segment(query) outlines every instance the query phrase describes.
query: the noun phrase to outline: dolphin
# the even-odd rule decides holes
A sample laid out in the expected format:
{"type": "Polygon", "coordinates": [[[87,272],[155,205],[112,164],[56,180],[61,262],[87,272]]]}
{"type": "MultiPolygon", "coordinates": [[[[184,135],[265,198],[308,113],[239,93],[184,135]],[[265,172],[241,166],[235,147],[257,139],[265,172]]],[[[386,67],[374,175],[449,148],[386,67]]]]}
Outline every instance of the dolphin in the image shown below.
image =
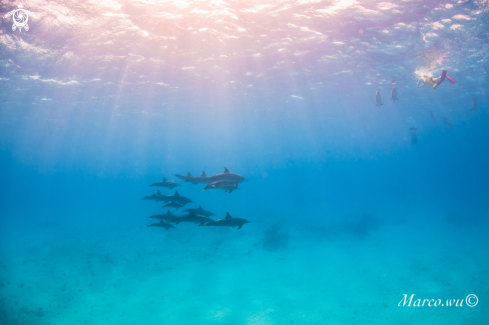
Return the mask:
{"type": "Polygon", "coordinates": [[[157,202],[162,201],[164,196],[158,189],[156,194],[154,193],[151,195],[143,197],[142,200],[155,200],[157,202]]]}
{"type": "Polygon", "coordinates": [[[412,127],[408,129],[411,131],[411,141],[413,144],[417,144],[417,137],[416,132],[417,128],[412,127]]]}
{"type": "Polygon", "coordinates": [[[185,212],[192,212],[192,210],[195,214],[208,217],[213,216],[215,216],[215,214],[211,212],[204,209],[199,205],[199,208],[190,209],[182,210],[185,212]]]}
{"type": "Polygon", "coordinates": [[[209,222],[212,222],[213,220],[206,216],[198,215],[192,211],[187,214],[189,215],[176,217],[169,221],[169,222],[177,224],[185,222],[199,224],[199,226],[202,226],[209,222]]]}
{"type": "Polygon", "coordinates": [[[391,91],[391,100],[395,103],[396,100],[398,100],[397,95],[397,91],[395,87],[393,87],[391,91]]]}
{"type": "Polygon", "coordinates": [[[454,127],[453,124],[450,123],[446,118],[447,117],[444,117],[442,118],[445,124],[451,129],[455,128],[454,127]]]}
{"type": "Polygon", "coordinates": [[[186,180],[184,181],[192,183],[194,185],[198,183],[202,183],[205,184],[209,183],[209,178],[206,174],[204,170],[201,176],[191,176],[186,180]]]}
{"type": "Polygon", "coordinates": [[[234,190],[240,189],[238,188],[239,182],[231,181],[219,181],[211,183],[210,183],[202,190],[204,191],[210,189],[219,189],[224,190],[225,194],[227,192],[232,193],[233,189],[234,190]]]}
{"type": "Polygon", "coordinates": [[[158,214],[148,217],[149,218],[159,219],[161,221],[165,220],[166,221],[170,221],[175,218],[180,216],[173,215],[169,209],[166,214],[158,214]]]}
{"type": "Polygon", "coordinates": [[[161,208],[168,208],[166,207],[171,208],[169,207],[176,208],[178,210],[180,208],[185,206],[182,204],[177,203],[173,202],[169,202],[171,203],[168,203],[161,208]]]}
{"type": "Polygon", "coordinates": [[[161,227],[166,229],[164,230],[167,230],[171,228],[175,228],[174,226],[168,223],[161,221],[160,222],[148,225],[148,227],[161,227]]]}
{"type": "Polygon", "coordinates": [[[218,174],[209,178],[209,183],[214,183],[220,181],[225,181],[238,183],[246,180],[244,177],[238,174],[230,172],[226,167],[224,171],[224,172],[220,174],[218,174]]]}
{"type": "Polygon", "coordinates": [[[173,189],[175,187],[180,186],[182,186],[181,185],[173,181],[167,181],[166,178],[163,178],[163,181],[154,183],[149,186],[151,186],[168,187],[166,188],[173,189]]]}
{"type": "Polygon", "coordinates": [[[164,194],[157,195],[158,199],[158,201],[170,202],[177,203],[183,205],[184,205],[188,203],[194,203],[194,202],[186,197],[182,196],[177,192],[179,191],[174,191],[176,192],[172,195],[162,195],[164,194]]]}
{"type": "Polygon", "coordinates": [[[174,174],[174,176],[178,177],[179,178],[184,181],[186,181],[190,178],[193,177],[190,173],[189,171],[187,174],[187,175],[174,174]]]}
{"type": "Polygon", "coordinates": [[[167,195],[162,194],[158,189],[157,192],[158,193],[143,197],[142,200],[155,200],[156,202],[163,201],[171,201],[166,199],[167,197],[167,195]]]}
{"type": "Polygon", "coordinates": [[[242,225],[246,224],[251,222],[247,220],[242,218],[233,218],[228,212],[225,217],[226,218],[213,221],[210,222],[205,225],[208,226],[215,226],[234,227],[238,227],[238,229],[237,230],[241,229],[242,225]]]}
{"type": "Polygon", "coordinates": [[[154,194],[148,196],[146,196],[141,199],[143,200],[154,200],[158,202],[158,195],[154,194]]]}
{"type": "Polygon", "coordinates": [[[383,105],[381,101],[381,99],[380,90],[377,90],[376,95],[376,106],[381,107],[379,106],[383,105]]]}

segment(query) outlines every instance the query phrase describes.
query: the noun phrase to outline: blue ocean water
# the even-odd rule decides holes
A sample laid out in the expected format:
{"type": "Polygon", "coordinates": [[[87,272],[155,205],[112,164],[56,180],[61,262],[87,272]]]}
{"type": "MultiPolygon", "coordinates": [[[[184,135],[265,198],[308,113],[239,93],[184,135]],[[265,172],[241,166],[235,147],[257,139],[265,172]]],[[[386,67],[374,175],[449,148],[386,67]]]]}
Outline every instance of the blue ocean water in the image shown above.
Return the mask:
{"type": "MultiPolygon", "coordinates": [[[[238,2],[208,1],[135,1],[73,2],[1,2],[0,49],[0,324],[485,324],[489,318],[488,253],[489,173],[488,24],[488,1],[262,1],[238,2]],[[164,194],[178,192],[196,202],[184,208],[202,207],[215,213],[214,220],[230,215],[251,221],[240,229],[179,223],[173,230],[147,226],[156,221],[147,217],[167,212],[162,203],[141,199],[159,190],[164,194]],[[217,175],[226,168],[247,178],[231,194],[183,182],[173,174],[217,175]],[[457,83],[445,80],[436,88],[415,86],[424,75],[436,78],[445,70],[457,83]],[[15,15],[7,13],[20,9],[28,10],[28,29],[13,28],[15,15]],[[148,186],[164,177],[182,185],[172,190],[148,186]],[[376,106],[376,91],[380,91],[382,106],[376,106]],[[393,87],[399,100],[390,100],[393,87]],[[454,298],[458,306],[445,306],[454,298]]],[[[182,209],[170,209],[174,214],[183,215],[182,209]]]]}

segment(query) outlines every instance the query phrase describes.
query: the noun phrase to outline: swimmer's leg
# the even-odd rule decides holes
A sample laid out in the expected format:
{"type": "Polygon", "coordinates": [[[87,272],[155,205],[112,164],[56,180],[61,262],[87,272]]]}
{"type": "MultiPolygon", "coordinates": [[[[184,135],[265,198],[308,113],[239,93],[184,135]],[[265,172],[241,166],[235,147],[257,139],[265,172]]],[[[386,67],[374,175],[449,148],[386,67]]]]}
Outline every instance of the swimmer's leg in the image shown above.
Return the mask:
{"type": "Polygon", "coordinates": [[[438,80],[436,84],[436,86],[437,86],[442,83],[445,79],[447,74],[447,72],[448,71],[444,70],[443,69],[441,77],[438,80]]]}

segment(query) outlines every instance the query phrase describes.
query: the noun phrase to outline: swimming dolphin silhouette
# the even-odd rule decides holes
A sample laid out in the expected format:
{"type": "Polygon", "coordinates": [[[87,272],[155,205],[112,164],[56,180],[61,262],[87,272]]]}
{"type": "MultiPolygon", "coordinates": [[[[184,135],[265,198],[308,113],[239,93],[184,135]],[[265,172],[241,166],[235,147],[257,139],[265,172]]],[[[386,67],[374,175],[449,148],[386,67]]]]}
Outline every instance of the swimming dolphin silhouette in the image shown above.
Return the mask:
{"type": "Polygon", "coordinates": [[[396,100],[398,100],[397,95],[397,91],[395,87],[393,87],[391,91],[391,100],[395,103],[396,100]]]}
{"type": "Polygon", "coordinates": [[[204,191],[210,189],[219,189],[224,190],[225,194],[227,192],[232,193],[233,191],[238,189],[239,182],[233,181],[218,181],[216,182],[210,183],[202,190],[204,191]]]}
{"type": "Polygon", "coordinates": [[[190,174],[192,173],[188,172],[187,175],[174,174],[174,176],[178,177],[179,178],[184,181],[187,181],[188,178],[193,176],[190,174]]]}
{"type": "Polygon", "coordinates": [[[153,215],[147,218],[152,218],[162,220],[160,221],[166,220],[164,221],[169,221],[179,216],[173,214],[169,209],[166,214],[159,214],[153,215]]]}
{"type": "Polygon", "coordinates": [[[193,211],[195,214],[209,217],[211,216],[215,216],[215,214],[211,212],[204,209],[199,205],[199,207],[198,208],[182,210],[185,212],[189,212],[193,211]]]}
{"type": "Polygon", "coordinates": [[[445,124],[451,129],[455,128],[454,127],[453,124],[452,124],[448,121],[446,117],[444,117],[442,118],[445,124]]]}
{"type": "Polygon", "coordinates": [[[214,183],[220,181],[236,182],[238,183],[246,180],[244,177],[238,174],[230,172],[226,167],[224,171],[224,172],[220,174],[215,175],[209,178],[209,184],[214,183]]]}
{"type": "Polygon", "coordinates": [[[376,106],[380,107],[381,106],[383,105],[381,101],[381,99],[380,90],[377,90],[376,95],[376,106]]]}
{"type": "Polygon", "coordinates": [[[185,197],[180,195],[177,190],[173,195],[166,195],[159,193],[159,191],[158,190],[157,201],[172,202],[184,205],[188,203],[194,203],[193,201],[185,197]]]}
{"type": "Polygon", "coordinates": [[[170,228],[175,228],[174,226],[168,223],[161,221],[160,222],[148,225],[148,227],[161,227],[166,229],[164,230],[172,229],[170,228]]]}
{"type": "Polygon", "coordinates": [[[203,171],[201,176],[191,176],[185,181],[191,183],[194,185],[198,183],[208,184],[209,180],[210,177],[206,175],[205,171],[203,171]]]}
{"type": "Polygon", "coordinates": [[[238,227],[237,230],[241,229],[242,225],[246,224],[251,222],[247,220],[242,218],[233,218],[228,212],[225,217],[226,218],[213,221],[206,224],[206,226],[213,226],[234,227],[238,227]]]}
{"type": "Polygon", "coordinates": [[[177,224],[186,222],[199,224],[199,226],[202,226],[209,222],[213,221],[213,220],[206,216],[198,215],[196,214],[192,211],[190,211],[188,215],[176,217],[169,221],[169,222],[177,224]]]}
{"type": "Polygon", "coordinates": [[[141,199],[144,200],[154,200],[158,202],[159,200],[158,195],[156,194],[151,194],[153,195],[146,196],[141,199]]]}
{"type": "Polygon", "coordinates": [[[202,183],[207,184],[209,179],[209,178],[206,174],[204,170],[201,176],[192,176],[190,172],[187,173],[187,175],[174,174],[174,176],[175,176],[186,182],[189,182],[193,184],[202,183]]]}
{"type": "Polygon", "coordinates": [[[417,137],[416,132],[417,128],[412,127],[409,129],[411,132],[411,142],[414,144],[418,143],[417,142],[417,137]]]}
{"type": "Polygon", "coordinates": [[[166,204],[161,208],[176,208],[178,210],[180,208],[185,206],[182,204],[177,203],[173,202],[171,202],[166,204]]]}
{"type": "Polygon", "coordinates": [[[181,185],[173,181],[167,181],[166,178],[163,178],[163,181],[154,183],[149,186],[151,186],[168,187],[166,188],[173,189],[175,187],[180,186],[182,186],[181,185]]]}

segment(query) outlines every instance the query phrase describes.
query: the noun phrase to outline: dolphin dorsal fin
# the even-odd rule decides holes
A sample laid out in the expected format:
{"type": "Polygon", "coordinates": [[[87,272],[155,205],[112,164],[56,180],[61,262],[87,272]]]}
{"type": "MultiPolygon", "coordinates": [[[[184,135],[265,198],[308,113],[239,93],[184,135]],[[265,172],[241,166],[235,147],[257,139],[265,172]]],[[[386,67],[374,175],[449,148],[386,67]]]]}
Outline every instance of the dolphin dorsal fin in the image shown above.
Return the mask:
{"type": "Polygon", "coordinates": [[[224,173],[229,173],[229,170],[225,167],[224,173]]]}
{"type": "Polygon", "coordinates": [[[191,173],[189,172],[188,171],[187,176],[191,176],[191,173]]]}
{"type": "Polygon", "coordinates": [[[175,195],[174,193],[175,196],[180,196],[178,192],[179,191],[175,191],[175,195]]]}
{"type": "Polygon", "coordinates": [[[225,220],[226,219],[230,219],[233,217],[228,213],[227,212],[225,220]]]}
{"type": "Polygon", "coordinates": [[[161,195],[161,193],[159,189],[157,192],[158,195],[161,195]]]}
{"type": "Polygon", "coordinates": [[[167,215],[173,215],[169,209],[167,212],[167,215]]]}
{"type": "Polygon", "coordinates": [[[195,213],[192,209],[191,211],[190,209],[189,214],[191,216],[195,215],[195,213]]]}
{"type": "Polygon", "coordinates": [[[206,173],[205,172],[204,170],[202,173],[202,177],[207,177],[206,173]]]}
{"type": "Polygon", "coordinates": [[[167,181],[165,177],[163,178],[163,182],[166,182],[167,181]]]}
{"type": "Polygon", "coordinates": [[[200,210],[204,210],[203,209],[200,204],[198,209],[200,210]]]}

